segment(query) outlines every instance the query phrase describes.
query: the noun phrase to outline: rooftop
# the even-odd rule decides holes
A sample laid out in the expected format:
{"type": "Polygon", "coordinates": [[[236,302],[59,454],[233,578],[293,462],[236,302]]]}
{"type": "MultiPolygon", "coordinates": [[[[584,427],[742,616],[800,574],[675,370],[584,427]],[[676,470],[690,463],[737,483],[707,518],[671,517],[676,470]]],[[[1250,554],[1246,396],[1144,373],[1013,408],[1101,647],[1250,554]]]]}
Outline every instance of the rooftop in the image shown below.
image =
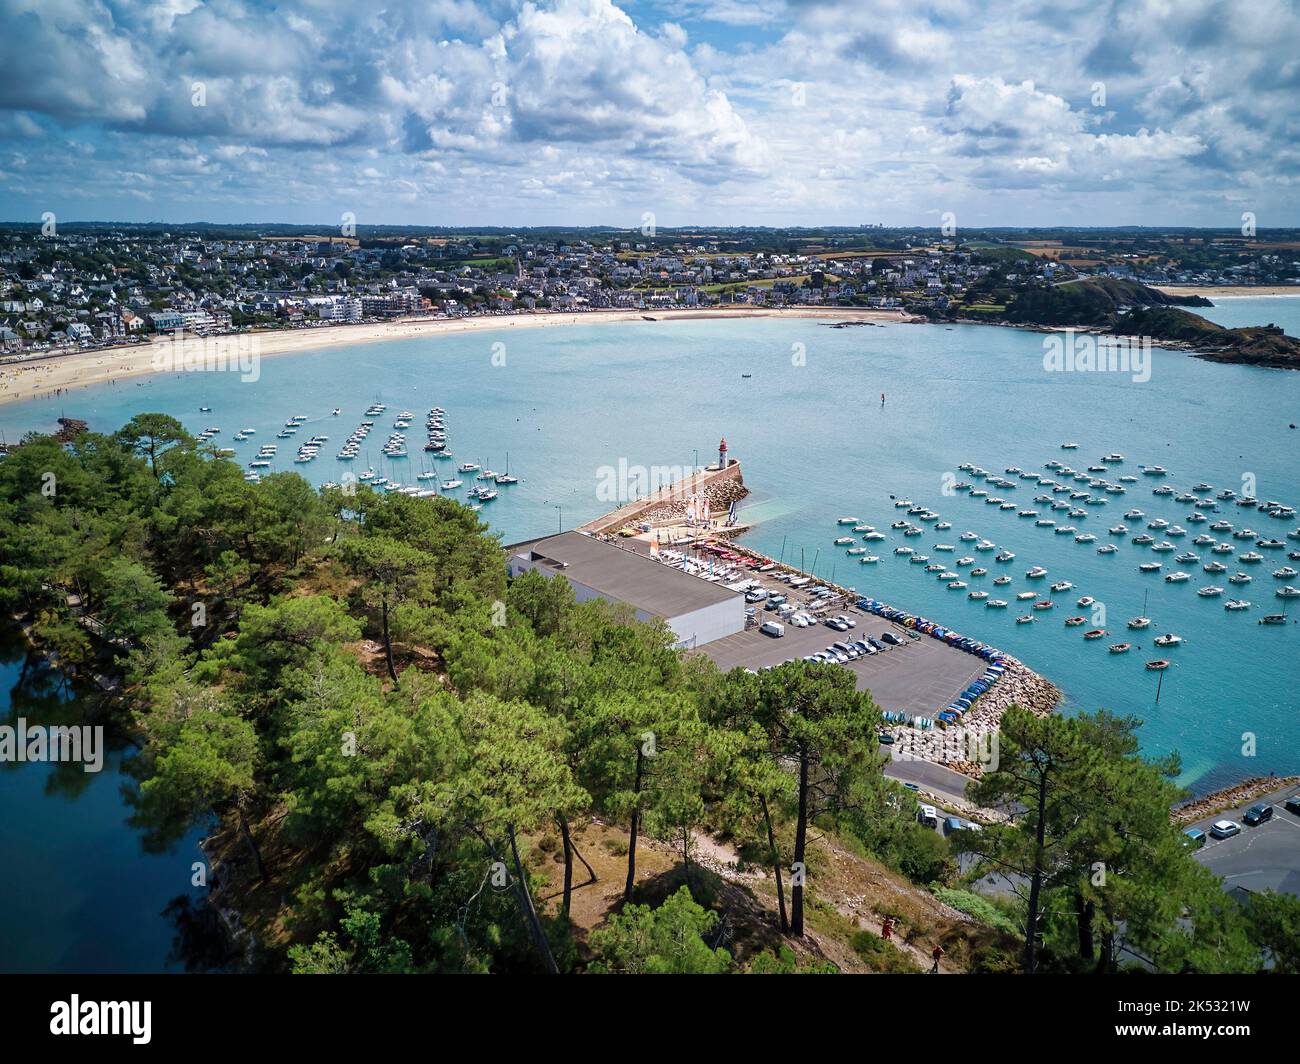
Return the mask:
{"type": "Polygon", "coordinates": [[[671,618],[724,601],[735,599],[736,594],[722,587],[663,564],[635,551],[576,532],[564,532],[551,537],[515,545],[510,553],[527,555],[542,566],[578,582],[610,598],[625,602],[648,614],[663,618],[671,618]]]}

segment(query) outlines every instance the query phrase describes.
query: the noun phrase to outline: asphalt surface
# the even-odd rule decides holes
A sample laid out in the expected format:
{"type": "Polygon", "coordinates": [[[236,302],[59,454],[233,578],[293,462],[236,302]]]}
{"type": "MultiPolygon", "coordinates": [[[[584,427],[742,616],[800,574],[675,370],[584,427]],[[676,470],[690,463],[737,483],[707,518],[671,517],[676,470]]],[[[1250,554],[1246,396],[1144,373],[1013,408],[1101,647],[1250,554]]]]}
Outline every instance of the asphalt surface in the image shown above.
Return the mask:
{"type": "Polygon", "coordinates": [[[1211,825],[1219,819],[1232,820],[1242,827],[1239,834],[1224,840],[1210,838],[1195,854],[1196,859],[1224,879],[1225,888],[1239,887],[1254,892],[1270,889],[1300,896],[1300,816],[1283,809],[1284,800],[1300,793],[1300,789],[1293,786],[1256,800],[1273,805],[1272,819],[1257,827],[1247,826],[1241,816],[1247,809],[1258,802],[1253,801],[1235,809],[1230,809],[1188,826],[1200,828],[1208,833],[1211,825]]]}
{"type": "Polygon", "coordinates": [[[933,716],[988,667],[983,659],[923,635],[915,639],[910,632],[855,608],[837,607],[833,614],[846,613],[857,622],[850,632],[840,633],[822,624],[802,629],[785,622],[785,636],[773,638],[753,629],[710,642],[700,649],[724,671],[737,667],[757,669],[824,650],[834,642],[872,637],[881,643],[880,635],[887,630],[900,636],[906,643],[843,665],[854,673],[858,690],[869,690],[881,709],[933,716]]]}

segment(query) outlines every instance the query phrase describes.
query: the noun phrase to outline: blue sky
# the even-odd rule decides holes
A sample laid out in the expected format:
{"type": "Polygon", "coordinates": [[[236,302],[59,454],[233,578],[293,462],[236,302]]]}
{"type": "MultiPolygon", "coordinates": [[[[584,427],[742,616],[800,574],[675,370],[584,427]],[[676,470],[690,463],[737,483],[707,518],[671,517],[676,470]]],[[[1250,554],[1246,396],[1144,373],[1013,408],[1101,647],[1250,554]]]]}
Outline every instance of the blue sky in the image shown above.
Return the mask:
{"type": "Polygon", "coordinates": [[[639,226],[648,212],[659,224],[936,224],[950,211],[960,225],[1236,225],[1251,210],[1262,227],[1300,225],[1300,8],[1288,1],[1153,0],[1024,2],[767,0],[481,0],[280,0],[0,0],[0,220],[34,220],[51,210],[62,220],[337,222],[346,211],[364,223],[639,226]]]}

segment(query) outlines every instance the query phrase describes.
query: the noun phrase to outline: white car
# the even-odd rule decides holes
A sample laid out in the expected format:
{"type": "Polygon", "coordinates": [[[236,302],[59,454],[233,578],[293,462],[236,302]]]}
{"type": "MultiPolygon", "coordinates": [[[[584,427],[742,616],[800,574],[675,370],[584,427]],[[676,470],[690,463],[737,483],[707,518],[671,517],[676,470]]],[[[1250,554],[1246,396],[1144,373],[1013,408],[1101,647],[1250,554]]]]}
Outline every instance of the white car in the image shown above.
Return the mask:
{"type": "Polygon", "coordinates": [[[1211,836],[1220,839],[1225,839],[1231,837],[1240,833],[1242,829],[1239,824],[1231,820],[1224,819],[1214,822],[1210,830],[1211,836]]]}

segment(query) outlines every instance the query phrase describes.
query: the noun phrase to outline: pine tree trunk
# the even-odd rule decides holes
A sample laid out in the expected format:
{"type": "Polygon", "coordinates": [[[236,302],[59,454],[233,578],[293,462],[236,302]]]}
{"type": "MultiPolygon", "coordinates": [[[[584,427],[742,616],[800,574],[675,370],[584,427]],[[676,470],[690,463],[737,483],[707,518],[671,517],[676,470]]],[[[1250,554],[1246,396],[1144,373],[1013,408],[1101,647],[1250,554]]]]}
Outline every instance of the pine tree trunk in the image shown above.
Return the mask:
{"type": "Polygon", "coordinates": [[[1035,849],[1027,916],[1027,931],[1024,961],[1025,974],[1032,975],[1036,969],[1036,944],[1042,886],[1044,875],[1043,860],[1046,826],[1047,771],[1043,768],[1040,772],[1037,806],[1037,820],[1035,838],[1035,849]]]}
{"type": "Polygon", "coordinates": [[[1095,953],[1095,946],[1093,928],[1093,922],[1095,914],[1095,903],[1090,900],[1086,901],[1080,896],[1077,897],[1078,914],[1077,918],[1078,922],[1079,954],[1084,961],[1090,961],[1094,959],[1095,953]]]}
{"type": "Polygon", "coordinates": [[[515,872],[515,888],[520,907],[531,934],[541,956],[544,966],[549,974],[559,974],[558,966],[543,931],[530,893],[527,886],[519,856],[514,826],[507,824],[507,830],[515,872]]]}
{"type": "Polygon", "coordinates": [[[381,596],[383,638],[386,657],[387,667],[395,687],[400,688],[400,683],[395,669],[389,623],[389,616],[388,597],[385,591],[381,596]]]}
{"type": "Polygon", "coordinates": [[[572,889],[573,867],[573,850],[569,827],[566,819],[563,814],[556,813],[556,817],[561,833],[564,857],[564,877],[562,901],[562,911],[565,917],[569,917],[572,889]]]}
{"type": "Polygon", "coordinates": [[[630,821],[627,874],[623,898],[625,903],[631,902],[635,879],[635,870],[636,850],[640,810],[639,806],[643,766],[643,754],[639,744],[637,749],[634,785],[634,801],[630,821]]]}
{"type": "Polygon", "coordinates": [[[239,828],[249,848],[257,869],[258,874],[262,882],[267,882],[269,878],[259,849],[251,832],[247,819],[243,802],[241,801],[237,805],[238,811],[239,828]]]}
{"type": "Polygon", "coordinates": [[[802,937],[804,925],[803,917],[805,872],[804,863],[808,817],[809,757],[806,747],[801,747],[799,754],[799,775],[798,814],[796,828],[794,855],[795,876],[792,884],[790,929],[792,934],[802,937]]]}
{"type": "Polygon", "coordinates": [[[788,933],[789,929],[783,885],[781,864],[776,846],[773,827],[766,796],[760,795],[759,798],[765,822],[769,846],[770,859],[775,879],[778,902],[780,930],[783,934],[788,933]]]}

